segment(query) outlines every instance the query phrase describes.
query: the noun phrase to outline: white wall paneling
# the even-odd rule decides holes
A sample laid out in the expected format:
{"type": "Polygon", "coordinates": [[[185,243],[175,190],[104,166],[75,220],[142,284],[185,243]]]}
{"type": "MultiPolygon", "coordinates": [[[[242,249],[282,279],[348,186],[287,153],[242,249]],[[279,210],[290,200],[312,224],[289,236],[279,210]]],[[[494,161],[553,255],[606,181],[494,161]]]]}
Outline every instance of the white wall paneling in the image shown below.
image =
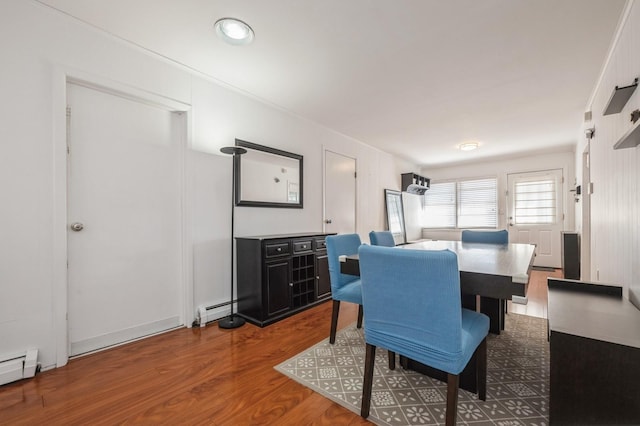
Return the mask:
{"type": "MultiPolygon", "coordinates": [[[[629,1],[599,82],[586,109],[592,111],[592,122],[585,125],[596,129],[595,136],[590,142],[590,178],[594,191],[590,199],[591,209],[591,264],[588,273],[592,280],[623,285],[627,294],[630,285],[640,285],[640,251],[638,234],[640,230],[640,214],[638,190],[640,190],[640,151],[637,147],[620,150],[613,150],[614,143],[631,127],[630,112],[640,108],[640,96],[637,90],[631,97],[622,111],[618,114],[603,116],[603,111],[616,86],[625,86],[631,84],[635,78],[640,77],[640,4],[636,1],[629,1]]],[[[578,171],[582,166],[582,155],[587,145],[583,136],[577,148],[575,161],[578,171]]],[[[584,190],[588,189],[588,182],[581,182],[584,190]]],[[[578,217],[583,217],[580,210],[578,217]]]]}
{"type": "Polygon", "coordinates": [[[233,144],[237,138],[304,155],[304,209],[236,208],[236,235],[316,231],[322,230],[322,152],[325,147],[357,159],[359,176],[358,183],[358,232],[365,234],[384,225],[382,202],[384,188],[399,189],[400,173],[415,170],[416,166],[396,159],[362,143],[263,103],[251,96],[221,85],[203,76],[113,37],[31,0],[5,0],[0,8],[0,50],[3,54],[3,66],[0,70],[0,88],[5,100],[0,107],[0,192],[4,201],[0,214],[0,294],[0,357],[22,353],[29,347],[39,347],[39,361],[45,369],[66,363],[67,338],[65,329],[66,295],[60,288],[66,281],[66,178],[58,172],[65,170],[66,156],[64,148],[65,124],[64,88],[69,75],[128,93],[144,94],[143,98],[171,100],[189,108],[187,152],[185,163],[186,216],[183,224],[188,242],[185,277],[187,296],[186,322],[190,323],[196,306],[221,303],[229,300],[229,244],[231,173],[230,159],[218,153],[220,147],[233,144]]]}

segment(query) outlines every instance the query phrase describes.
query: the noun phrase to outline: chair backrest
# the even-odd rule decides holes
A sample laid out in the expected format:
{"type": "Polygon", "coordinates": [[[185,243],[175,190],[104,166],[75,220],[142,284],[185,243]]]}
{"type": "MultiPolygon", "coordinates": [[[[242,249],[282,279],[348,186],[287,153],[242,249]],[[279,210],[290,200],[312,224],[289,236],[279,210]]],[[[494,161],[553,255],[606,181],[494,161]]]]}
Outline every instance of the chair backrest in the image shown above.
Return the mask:
{"type": "Polygon", "coordinates": [[[456,254],[448,250],[435,251],[403,249],[362,245],[359,250],[359,257],[363,299],[365,336],[369,333],[376,333],[413,341],[422,346],[432,347],[451,353],[459,353],[462,349],[462,313],[460,283],[460,278],[456,254]]]}
{"type": "Polygon", "coordinates": [[[393,247],[396,245],[393,235],[390,231],[372,231],[369,233],[369,237],[371,245],[393,247]]]}
{"type": "Polygon", "coordinates": [[[467,230],[463,230],[461,236],[462,242],[486,243],[489,244],[508,244],[508,230],[492,231],[485,231],[467,230]]]}
{"type": "Polygon", "coordinates": [[[326,241],[327,253],[331,286],[333,293],[337,289],[351,282],[359,279],[359,277],[340,273],[340,267],[339,256],[357,254],[361,243],[360,238],[358,234],[340,234],[327,236],[325,240],[326,241]]]}

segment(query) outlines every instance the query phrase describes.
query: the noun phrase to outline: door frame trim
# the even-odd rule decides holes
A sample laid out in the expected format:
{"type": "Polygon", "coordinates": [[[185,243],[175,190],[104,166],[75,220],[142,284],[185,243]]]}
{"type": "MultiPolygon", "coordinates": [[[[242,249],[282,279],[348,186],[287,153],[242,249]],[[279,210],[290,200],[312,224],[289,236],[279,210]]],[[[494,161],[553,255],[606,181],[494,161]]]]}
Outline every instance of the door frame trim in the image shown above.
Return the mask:
{"type": "Polygon", "coordinates": [[[590,161],[590,140],[587,140],[586,145],[581,156],[582,175],[580,207],[581,217],[580,242],[580,267],[581,279],[584,281],[591,281],[591,201],[590,184],[591,180],[590,161]]]}
{"type": "Polygon", "coordinates": [[[194,317],[193,300],[193,283],[192,270],[186,266],[192,265],[192,237],[189,231],[191,227],[193,198],[191,180],[187,171],[191,169],[188,153],[192,140],[192,120],[191,105],[184,103],[122,83],[82,71],[58,65],[53,67],[52,84],[52,152],[53,156],[52,173],[52,256],[53,264],[51,288],[52,296],[52,327],[55,346],[55,367],[61,367],[67,364],[69,357],[68,316],[68,288],[67,211],[68,207],[67,170],[67,84],[72,83],[165,109],[165,110],[186,115],[182,122],[186,126],[181,132],[182,136],[180,141],[181,199],[181,275],[181,322],[188,327],[192,324],[186,319],[194,317]]]}

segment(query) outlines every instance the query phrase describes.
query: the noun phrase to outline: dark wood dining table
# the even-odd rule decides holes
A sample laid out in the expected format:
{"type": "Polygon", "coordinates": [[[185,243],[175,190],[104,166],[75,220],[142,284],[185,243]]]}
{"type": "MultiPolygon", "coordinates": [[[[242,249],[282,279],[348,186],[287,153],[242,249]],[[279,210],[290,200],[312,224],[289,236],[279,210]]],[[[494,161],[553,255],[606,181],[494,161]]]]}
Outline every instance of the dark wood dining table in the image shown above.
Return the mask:
{"type": "MultiPolygon", "coordinates": [[[[434,240],[396,246],[400,250],[451,250],[457,254],[460,273],[461,292],[463,296],[463,304],[466,308],[475,309],[477,301],[476,296],[480,296],[479,310],[490,317],[490,333],[499,334],[504,327],[504,304],[514,296],[526,297],[528,288],[530,272],[535,254],[535,246],[530,244],[508,244],[500,245],[455,241],[434,240]]],[[[353,275],[360,275],[358,254],[341,256],[341,273],[353,275]]]]}

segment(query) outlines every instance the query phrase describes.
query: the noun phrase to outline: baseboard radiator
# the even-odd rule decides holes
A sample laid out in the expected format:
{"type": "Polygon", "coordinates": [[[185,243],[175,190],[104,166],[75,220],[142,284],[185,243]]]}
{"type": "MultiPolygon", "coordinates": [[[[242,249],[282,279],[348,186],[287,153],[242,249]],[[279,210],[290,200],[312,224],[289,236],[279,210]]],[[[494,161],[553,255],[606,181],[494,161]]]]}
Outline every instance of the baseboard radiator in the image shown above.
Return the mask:
{"type": "Polygon", "coordinates": [[[219,304],[210,306],[199,306],[197,313],[197,317],[194,325],[198,325],[203,328],[207,323],[229,316],[231,312],[230,306],[229,302],[219,304]]]}
{"type": "Polygon", "coordinates": [[[37,348],[32,350],[27,350],[24,355],[0,361],[0,385],[12,382],[18,380],[35,376],[37,368],[37,356],[38,352],[37,348]]]}
{"type": "Polygon", "coordinates": [[[512,295],[512,303],[514,303],[526,305],[528,302],[528,298],[527,296],[521,297],[523,296],[512,295]]]}

